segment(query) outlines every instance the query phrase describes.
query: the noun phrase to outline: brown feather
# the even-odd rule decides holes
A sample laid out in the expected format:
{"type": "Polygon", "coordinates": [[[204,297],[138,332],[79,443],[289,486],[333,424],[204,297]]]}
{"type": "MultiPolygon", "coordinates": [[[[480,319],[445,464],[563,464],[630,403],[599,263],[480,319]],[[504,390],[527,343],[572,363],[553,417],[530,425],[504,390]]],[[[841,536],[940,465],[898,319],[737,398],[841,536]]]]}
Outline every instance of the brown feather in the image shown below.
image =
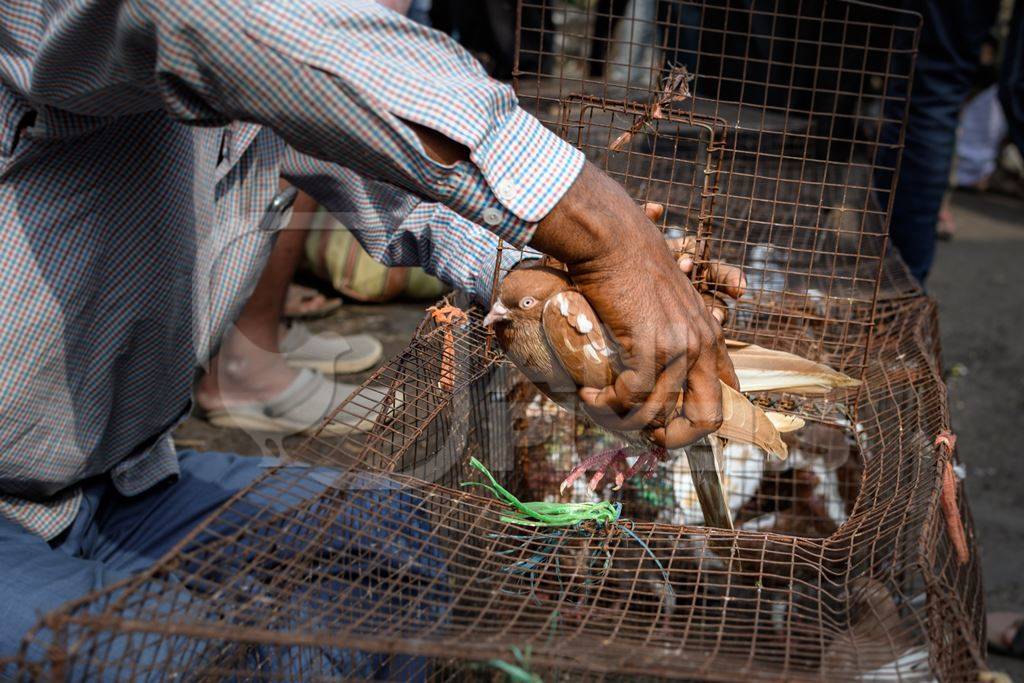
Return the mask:
{"type": "Polygon", "coordinates": [[[722,382],[722,398],[723,422],[717,433],[720,438],[743,443],[751,443],[783,460],[788,456],[788,449],[776,427],[760,408],[751,403],[744,395],[722,382]]]}
{"type": "Polygon", "coordinates": [[[575,404],[577,384],[558,361],[552,352],[538,319],[537,323],[495,325],[495,334],[506,355],[544,394],[564,407],[571,409],[575,404]]]}
{"type": "Polygon", "coordinates": [[[612,363],[612,353],[603,326],[599,324],[596,314],[583,296],[577,292],[567,291],[555,294],[543,304],[542,321],[545,338],[554,355],[578,386],[602,388],[612,383],[617,375],[612,363]]]}

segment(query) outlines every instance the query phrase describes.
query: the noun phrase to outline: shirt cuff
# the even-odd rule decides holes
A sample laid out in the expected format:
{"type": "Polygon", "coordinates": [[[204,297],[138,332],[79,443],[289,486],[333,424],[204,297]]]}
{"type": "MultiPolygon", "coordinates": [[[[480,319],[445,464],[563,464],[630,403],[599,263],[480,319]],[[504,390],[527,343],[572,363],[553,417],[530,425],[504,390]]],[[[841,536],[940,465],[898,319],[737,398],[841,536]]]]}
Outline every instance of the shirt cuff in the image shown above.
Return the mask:
{"type": "Polygon", "coordinates": [[[479,172],[475,173],[463,163],[457,165],[447,182],[446,203],[457,212],[483,226],[514,246],[524,247],[531,239],[537,223],[547,215],[573,184],[582,169],[585,158],[583,154],[543,126],[537,119],[517,106],[503,123],[483,138],[481,142],[471,153],[471,160],[479,172]]]}
{"type": "MultiPolygon", "coordinates": [[[[496,260],[499,255],[496,249],[489,258],[478,261],[473,268],[480,276],[475,285],[467,291],[481,305],[487,308],[491,306],[494,293],[493,289],[496,260]]],[[[498,271],[499,282],[505,276],[521,261],[539,258],[543,255],[528,247],[521,249],[508,246],[500,251],[501,264],[498,271]]]]}
{"type": "MultiPolygon", "coordinates": [[[[424,265],[427,271],[453,287],[465,292],[480,305],[489,307],[492,299],[496,262],[499,256],[499,238],[491,232],[438,204],[422,204],[423,210],[430,211],[428,222],[430,226],[428,242],[422,253],[429,254],[424,265]]],[[[522,260],[541,257],[540,253],[528,247],[521,249],[507,245],[500,251],[501,263],[499,271],[499,280],[522,260]]]]}

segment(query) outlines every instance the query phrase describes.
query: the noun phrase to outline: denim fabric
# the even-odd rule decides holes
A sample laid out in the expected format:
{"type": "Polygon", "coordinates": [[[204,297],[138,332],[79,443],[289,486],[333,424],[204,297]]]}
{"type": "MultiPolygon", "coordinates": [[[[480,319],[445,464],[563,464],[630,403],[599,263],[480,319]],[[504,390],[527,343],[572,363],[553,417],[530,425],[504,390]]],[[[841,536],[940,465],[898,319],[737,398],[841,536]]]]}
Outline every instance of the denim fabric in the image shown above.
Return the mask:
{"type": "MultiPolygon", "coordinates": [[[[335,552],[337,580],[314,580],[292,588],[282,629],[324,619],[324,605],[344,604],[341,614],[364,619],[372,630],[375,621],[402,611],[417,596],[425,606],[416,611],[413,622],[437,624],[446,601],[441,556],[427,541],[431,529],[421,509],[422,498],[397,486],[352,486],[340,511],[320,496],[338,476],[335,471],[296,466],[274,470],[272,489],[264,495],[264,481],[238,500],[193,542],[197,543],[238,534],[239,526],[254,529],[231,545],[231,554],[203,567],[184,567],[181,575],[162,576],[151,591],[134,591],[151,597],[146,605],[128,599],[119,611],[120,616],[152,622],[160,613],[182,623],[232,620],[244,625],[266,619],[265,599],[270,589],[254,577],[264,570],[269,577],[300,548],[311,547],[309,525],[300,523],[298,509],[308,514],[319,505],[333,525],[316,529],[323,554],[335,552]],[[211,597],[210,591],[222,585],[252,597],[251,605],[211,597]]],[[[180,454],[181,475],[132,498],[121,495],[105,476],[84,486],[83,506],[70,527],[50,543],[13,522],[0,518],[0,553],[4,566],[0,581],[0,660],[17,654],[22,639],[42,615],[92,591],[145,571],[226,501],[278,463],[272,459],[189,451],[180,454]]],[[[71,660],[69,676],[74,680],[159,680],[213,658],[225,644],[122,632],[101,646],[108,649],[91,662],[89,656],[71,660]]],[[[298,680],[313,672],[366,679],[418,680],[428,674],[423,658],[331,648],[251,647],[235,666],[298,680]]],[[[29,640],[27,659],[41,662],[53,635],[44,627],[29,640]]],[[[13,672],[0,670],[0,680],[13,672]]]]}
{"type": "MultiPolygon", "coordinates": [[[[934,261],[937,217],[948,185],[955,144],[959,113],[971,90],[982,44],[991,28],[998,5],[991,0],[903,0],[902,8],[920,12],[924,17],[905,130],[905,144],[890,225],[890,240],[919,282],[924,282],[934,261]]],[[[902,102],[891,101],[891,114],[899,118],[902,102]]]]}
{"type": "Polygon", "coordinates": [[[1024,2],[1017,1],[1014,7],[1004,51],[1000,75],[1000,97],[1007,121],[1010,138],[1020,151],[1024,155],[1024,2]]]}

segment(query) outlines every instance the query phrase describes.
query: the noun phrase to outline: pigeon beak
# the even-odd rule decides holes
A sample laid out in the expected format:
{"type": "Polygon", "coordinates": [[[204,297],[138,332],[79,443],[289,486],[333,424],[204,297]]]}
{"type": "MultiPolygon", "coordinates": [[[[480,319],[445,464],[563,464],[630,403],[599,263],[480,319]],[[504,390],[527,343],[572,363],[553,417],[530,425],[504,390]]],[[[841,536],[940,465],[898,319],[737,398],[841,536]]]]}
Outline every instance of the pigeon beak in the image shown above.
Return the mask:
{"type": "Polygon", "coordinates": [[[499,300],[497,300],[485,317],[483,321],[483,326],[489,326],[500,321],[508,320],[509,309],[499,300]]]}

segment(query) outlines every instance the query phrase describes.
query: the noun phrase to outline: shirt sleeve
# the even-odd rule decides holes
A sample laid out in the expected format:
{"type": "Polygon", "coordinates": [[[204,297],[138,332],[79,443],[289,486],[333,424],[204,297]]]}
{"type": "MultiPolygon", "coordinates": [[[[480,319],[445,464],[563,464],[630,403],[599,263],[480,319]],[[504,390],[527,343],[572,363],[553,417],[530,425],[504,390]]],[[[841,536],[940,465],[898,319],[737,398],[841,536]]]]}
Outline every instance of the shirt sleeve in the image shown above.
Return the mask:
{"type": "MultiPolygon", "coordinates": [[[[367,179],[348,168],[288,150],[282,169],[284,178],[312,196],[352,233],[371,256],[389,266],[420,266],[450,286],[466,291],[479,303],[489,306],[497,254],[498,237],[440,204],[423,200],[389,184],[367,179]]],[[[508,267],[520,258],[518,250],[504,250],[502,254],[504,267],[508,267]]]]}
{"type": "Polygon", "coordinates": [[[535,226],[561,198],[581,170],[584,157],[520,108],[510,87],[487,77],[479,63],[448,37],[367,0],[14,0],[16,10],[10,28],[15,43],[3,51],[31,55],[31,62],[11,61],[5,74],[29,100],[92,116],[121,115],[161,107],[179,120],[200,125],[239,119],[272,127],[295,149],[321,159],[332,161],[443,205],[516,245],[528,243],[535,226]],[[445,166],[431,159],[406,121],[417,123],[469,148],[470,161],[445,166]]]}

